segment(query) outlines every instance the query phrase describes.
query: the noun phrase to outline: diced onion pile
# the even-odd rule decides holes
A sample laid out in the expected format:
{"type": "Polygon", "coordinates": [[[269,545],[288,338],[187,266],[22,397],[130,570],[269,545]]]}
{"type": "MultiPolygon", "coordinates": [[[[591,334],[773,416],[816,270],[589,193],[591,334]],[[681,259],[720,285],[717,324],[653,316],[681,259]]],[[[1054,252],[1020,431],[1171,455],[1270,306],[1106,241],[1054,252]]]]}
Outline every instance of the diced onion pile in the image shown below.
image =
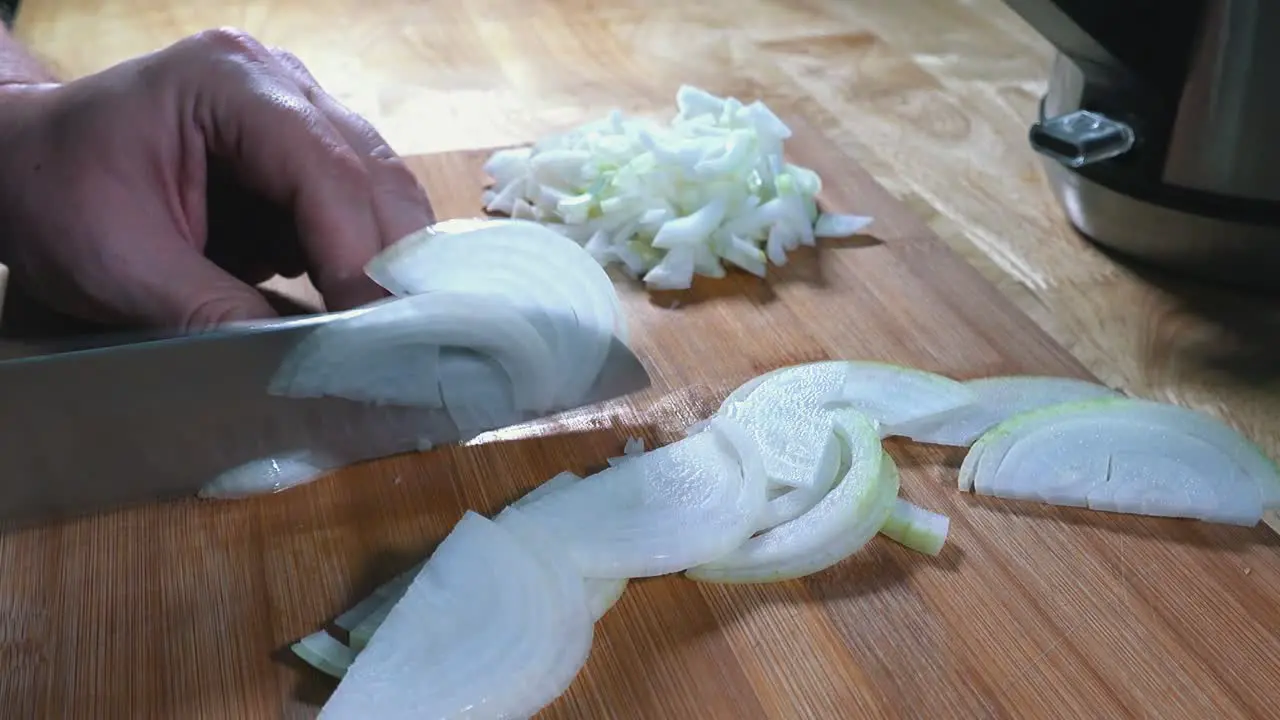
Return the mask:
{"type": "Polygon", "coordinates": [[[784,146],[792,131],[761,100],[745,104],[735,98],[721,98],[689,85],[677,90],[675,117],[667,124],[612,113],[608,117],[539,141],[532,146],[495,151],[483,168],[494,181],[483,197],[486,211],[541,223],[577,241],[602,265],[617,264],[655,290],[689,289],[696,274],[716,278],[726,276],[725,263],[763,278],[768,263],[784,266],[789,252],[818,238],[849,237],[867,226],[872,218],[820,211],[815,201],[823,183],[813,170],[786,162],[784,146]]]}

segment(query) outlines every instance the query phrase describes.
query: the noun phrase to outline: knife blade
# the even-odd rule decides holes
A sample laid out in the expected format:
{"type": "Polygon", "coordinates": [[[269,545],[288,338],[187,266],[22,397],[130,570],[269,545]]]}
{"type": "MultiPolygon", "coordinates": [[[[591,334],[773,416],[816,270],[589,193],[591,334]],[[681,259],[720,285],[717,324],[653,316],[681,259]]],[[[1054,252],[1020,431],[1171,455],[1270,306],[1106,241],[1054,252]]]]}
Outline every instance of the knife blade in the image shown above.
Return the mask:
{"type": "MultiPolygon", "coordinates": [[[[291,398],[268,394],[268,383],[286,355],[311,332],[365,311],[361,309],[230,327],[198,335],[109,338],[57,348],[39,346],[25,351],[46,353],[0,360],[0,521],[22,523],[192,495],[219,475],[254,460],[305,454],[316,464],[329,469],[367,460],[460,441],[460,432],[444,409],[382,405],[337,398],[291,398]]],[[[651,383],[646,369],[626,345],[614,338],[602,371],[579,408],[642,390],[651,383]]]]}

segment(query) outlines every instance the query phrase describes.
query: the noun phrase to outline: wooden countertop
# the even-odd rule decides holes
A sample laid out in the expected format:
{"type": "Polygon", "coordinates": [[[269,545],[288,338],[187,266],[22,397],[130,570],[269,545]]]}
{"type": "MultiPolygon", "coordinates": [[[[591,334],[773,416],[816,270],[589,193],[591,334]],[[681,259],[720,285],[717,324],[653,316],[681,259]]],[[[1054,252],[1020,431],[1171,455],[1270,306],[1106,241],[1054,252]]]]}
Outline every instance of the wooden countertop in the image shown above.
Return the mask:
{"type": "Polygon", "coordinates": [[[1104,382],[1141,395],[1188,404],[1221,415],[1280,458],[1280,392],[1275,376],[1279,351],[1266,347],[1280,312],[1229,294],[1150,283],[1097,252],[1074,234],[1047,188],[1038,158],[1026,145],[1026,130],[1045,86],[1051,47],[998,0],[952,3],[933,0],[717,0],[485,0],[469,3],[317,0],[231,1],[214,6],[166,0],[25,0],[15,32],[68,77],[86,74],[211,26],[234,25],[296,53],[335,96],[373,121],[403,155],[524,142],[552,129],[599,116],[611,109],[666,112],[683,81],[718,92],[763,97],[772,106],[807,115],[1104,382]]]}

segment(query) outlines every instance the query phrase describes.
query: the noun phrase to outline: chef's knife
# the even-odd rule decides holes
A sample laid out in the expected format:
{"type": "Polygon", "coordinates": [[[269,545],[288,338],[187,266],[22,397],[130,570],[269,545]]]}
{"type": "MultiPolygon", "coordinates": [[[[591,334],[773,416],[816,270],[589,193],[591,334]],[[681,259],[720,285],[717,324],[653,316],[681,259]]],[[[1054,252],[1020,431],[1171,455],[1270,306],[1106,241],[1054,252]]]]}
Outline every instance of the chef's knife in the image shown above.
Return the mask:
{"type": "MultiPolygon", "coordinates": [[[[0,520],[27,521],[191,495],[223,473],[253,460],[302,454],[326,468],[457,442],[461,433],[444,410],[372,404],[337,398],[289,398],[268,394],[268,383],[288,353],[313,330],[364,312],[359,310],[251,324],[197,335],[116,339],[91,343],[97,347],[35,348],[38,355],[0,360],[0,520]]],[[[597,381],[579,406],[586,406],[644,389],[651,381],[641,362],[616,337],[597,381]]]]}

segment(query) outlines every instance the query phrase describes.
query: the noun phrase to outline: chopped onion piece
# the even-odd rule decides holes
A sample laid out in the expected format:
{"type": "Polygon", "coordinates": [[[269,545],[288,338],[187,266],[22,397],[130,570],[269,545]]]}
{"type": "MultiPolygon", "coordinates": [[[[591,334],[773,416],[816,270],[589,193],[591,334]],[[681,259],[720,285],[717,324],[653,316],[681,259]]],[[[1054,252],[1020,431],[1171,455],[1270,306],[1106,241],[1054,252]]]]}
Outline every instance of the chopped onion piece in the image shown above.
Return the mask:
{"type": "Polygon", "coordinates": [[[1188,518],[1248,526],[1255,525],[1280,492],[1280,471],[1253,443],[1226,425],[1205,414],[1175,405],[1125,398],[1110,398],[1056,405],[1014,416],[984,434],[973,446],[960,468],[959,488],[987,495],[1126,513],[1188,518]]]}
{"type": "Polygon", "coordinates": [[[816,237],[843,237],[862,229],[871,219],[853,215],[818,213],[816,199],[823,183],[813,170],[785,162],[784,143],[793,134],[783,121],[758,99],[746,105],[734,98],[720,98],[694,86],[682,86],[676,94],[677,115],[666,125],[617,113],[537,142],[526,155],[500,150],[485,165],[495,184],[482,195],[488,210],[533,218],[582,245],[601,266],[618,262],[652,289],[675,290],[690,288],[695,276],[724,277],[726,262],[763,278],[767,262],[785,265],[788,253],[803,245],[814,245],[816,237]]]}
{"type": "Polygon", "coordinates": [[[588,477],[581,482],[528,504],[522,511],[548,529],[563,544],[585,578],[629,578],[654,576],[682,570],[725,554],[749,537],[765,502],[765,481],[755,448],[732,419],[716,417],[707,430],[662,447],[588,477]]]}
{"type": "Polygon", "coordinates": [[[292,652],[306,663],[329,676],[341,679],[346,673],[356,656],[355,651],[338,641],[325,631],[319,631],[303,638],[291,646],[292,652]]]}
{"type": "Polygon", "coordinates": [[[834,428],[849,459],[849,470],[835,487],[814,507],[799,517],[751,538],[734,551],[688,571],[686,575],[697,581],[728,583],[751,583],[774,582],[802,577],[829,568],[858,551],[882,528],[892,509],[898,492],[899,480],[896,465],[883,449],[874,424],[869,420],[847,415],[839,418],[834,428]]]}
{"type": "Polygon", "coordinates": [[[568,686],[588,657],[592,636],[592,623],[581,578],[555,550],[539,543],[536,533],[522,532],[522,523],[511,518],[522,511],[507,508],[508,522],[492,521],[468,511],[442,543],[350,667],[319,715],[321,720],[461,717],[469,713],[490,717],[530,717],[558,697],[568,686]]]}
{"type": "Polygon", "coordinates": [[[946,541],[949,530],[949,520],[947,516],[932,512],[899,498],[896,503],[888,519],[880,530],[881,534],[915,551],[934,556],[938,555],[946,541]]]}
{"type": "Polygon", "coordinates": [[[1118,392],[1096,383],[1064,377],[1020,376],[1000,376],[973,380],[963,383],[976,394],[976,402],[949,411],[886,428],[890,434],[904,436],[919,442],[955,446],[969,446],[989,429],[1017,414],[1062,403],[1121,396],[1118,392]]]}
{"type": "Polygon", "coordinates": [[[320,460],[312,453],[305,451],[251,461],[221,473],[197,492],[199,497],[210,499],[237,499],[281,491],[314,481],[326,473],[334,465],[320,460]]]}
{"type": "Polygon", "coordinates": [[[874,221],[871,217],[832,213],[821,213],[815,223],[813,231],[815,236],[819,238],[841,238],[853,236],[868,226],[874,221]]]}

